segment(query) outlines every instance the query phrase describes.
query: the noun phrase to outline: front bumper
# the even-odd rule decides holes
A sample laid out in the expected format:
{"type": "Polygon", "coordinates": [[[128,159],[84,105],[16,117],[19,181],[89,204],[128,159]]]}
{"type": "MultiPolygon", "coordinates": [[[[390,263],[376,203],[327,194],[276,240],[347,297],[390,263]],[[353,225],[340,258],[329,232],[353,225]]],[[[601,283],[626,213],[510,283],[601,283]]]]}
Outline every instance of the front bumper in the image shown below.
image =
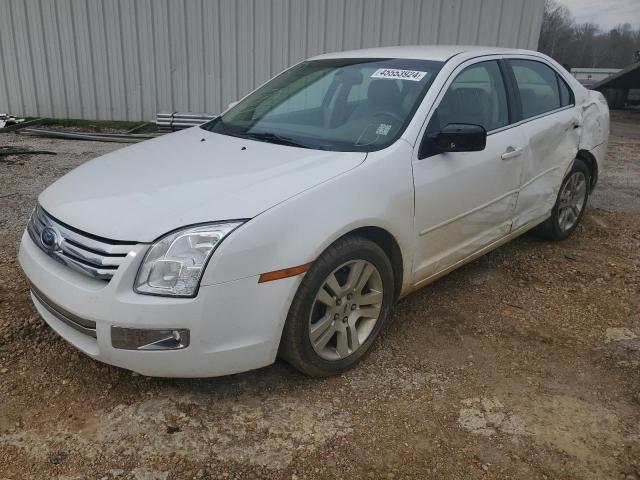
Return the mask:
{"type": "Polygon", "coordinates": [[[173,377],[208,377],[237,373],[269,365],[275,360],[283,326],[291,301],[300,281],[300,276],[259,284],[257,276],[201,287],[196,298],[171,298],[136,294],[132,287],[139,264],[146,250],[146,245],[136,245],[108,283],[90,278],[59,263],[41,251],[25,232],[20,246],[19,261],[34,290],[52,302],[60,309],[95,326],[95,337],[61,320],[32,293],[32,300],[41,317],[64,339],[94,359],[150,376],[173,377]],[[111,326],[134,328],[182,328],[190,330],[190,345],[182,350],[153,351],[124,350],[112,348],[111,326]]]}

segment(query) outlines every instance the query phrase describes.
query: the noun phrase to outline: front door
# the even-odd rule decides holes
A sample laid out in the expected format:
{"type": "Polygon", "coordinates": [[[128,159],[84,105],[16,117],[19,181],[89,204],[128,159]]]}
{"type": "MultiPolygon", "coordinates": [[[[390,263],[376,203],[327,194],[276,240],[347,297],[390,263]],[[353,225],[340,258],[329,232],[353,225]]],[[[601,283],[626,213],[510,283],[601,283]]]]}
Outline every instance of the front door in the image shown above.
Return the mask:
{"type": "Polygon", "coordinates": [[[449,85],[445,87],[439,104],[430,119],[424,136],[437,131],[448,124],[459,123],[482,125],[488,132],[486,148],[478,152],[424,153],[424,141],[421,146],[422,154],[417,154],[413,162],[415,194],[415,215],[416,249],[414,257],[414,284],[448,269],[509,233],[519,187],[522,168],[522,155],[525,138],[520,127],[510,127],[508,100],[503,73],[497,60],[489,60],[461,67],[449,85]]]}

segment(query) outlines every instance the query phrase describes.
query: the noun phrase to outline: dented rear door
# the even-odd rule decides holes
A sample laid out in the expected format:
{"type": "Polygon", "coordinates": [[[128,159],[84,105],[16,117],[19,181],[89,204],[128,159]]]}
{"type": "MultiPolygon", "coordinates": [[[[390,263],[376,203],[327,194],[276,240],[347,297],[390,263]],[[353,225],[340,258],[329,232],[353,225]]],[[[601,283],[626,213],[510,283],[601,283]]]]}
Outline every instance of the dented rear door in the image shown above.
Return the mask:
{"type": "Polygon", "coordinates": [[[561,183],[577,154],[582,126],[581,116],[575,106],[575,97],[569,86],[550,65],[539,60],[511,58],[508,62],[512,69],[516,83],[516,95],[519,99],[521,108],[522,126],[526,139],[523,154],[523,165],[520,181],[520,187],[513,220],[512,231],[531,223],[538,222],[551,211],[555,202],[561,183]]]}

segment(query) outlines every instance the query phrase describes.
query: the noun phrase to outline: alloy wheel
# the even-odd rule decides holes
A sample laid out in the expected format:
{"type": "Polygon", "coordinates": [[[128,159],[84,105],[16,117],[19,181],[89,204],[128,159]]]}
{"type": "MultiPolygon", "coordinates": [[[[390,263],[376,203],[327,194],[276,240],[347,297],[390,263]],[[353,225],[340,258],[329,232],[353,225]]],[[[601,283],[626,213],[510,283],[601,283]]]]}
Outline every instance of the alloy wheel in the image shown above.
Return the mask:
{"type": "Polygon", "coordinates": [[[563,231],[567,231],[574,227],[577,222],[584,207],[585,199],[587,192],[587,182],[586,177],[582,171],[575,171],[568,179],[565,183],[559,195],[558,210],[558,222],[560,227],[563,231]]]}
{"type": "Polygon", "coordinates": [[[316,294],[309,319],[309,337],[314,350],[321,358],[331,361],[340,360],[356,352],[366,341],[379,319],[384,295],[381,275],[373,264],[364,260],[354,260],[345,263],[329,274],[316,294]]]}

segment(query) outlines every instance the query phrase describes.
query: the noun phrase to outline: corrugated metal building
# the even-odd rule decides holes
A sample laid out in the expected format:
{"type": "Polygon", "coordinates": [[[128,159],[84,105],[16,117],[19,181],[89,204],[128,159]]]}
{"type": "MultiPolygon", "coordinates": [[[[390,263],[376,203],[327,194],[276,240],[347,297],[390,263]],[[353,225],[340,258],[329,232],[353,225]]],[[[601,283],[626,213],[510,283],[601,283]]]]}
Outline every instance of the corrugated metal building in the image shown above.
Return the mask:
{"type": "Polygon", "coordinates": [[[24,116],[46,116],[62,118],[137,120],[153,119],[158,111],[220,112],[230,101],[236,100],[278,72],[306,57],[325,52],[376,46],[411,44],[482,44],[536,49],[538,43],[544,0],[0,0],[0,110],[24,116]]]}

